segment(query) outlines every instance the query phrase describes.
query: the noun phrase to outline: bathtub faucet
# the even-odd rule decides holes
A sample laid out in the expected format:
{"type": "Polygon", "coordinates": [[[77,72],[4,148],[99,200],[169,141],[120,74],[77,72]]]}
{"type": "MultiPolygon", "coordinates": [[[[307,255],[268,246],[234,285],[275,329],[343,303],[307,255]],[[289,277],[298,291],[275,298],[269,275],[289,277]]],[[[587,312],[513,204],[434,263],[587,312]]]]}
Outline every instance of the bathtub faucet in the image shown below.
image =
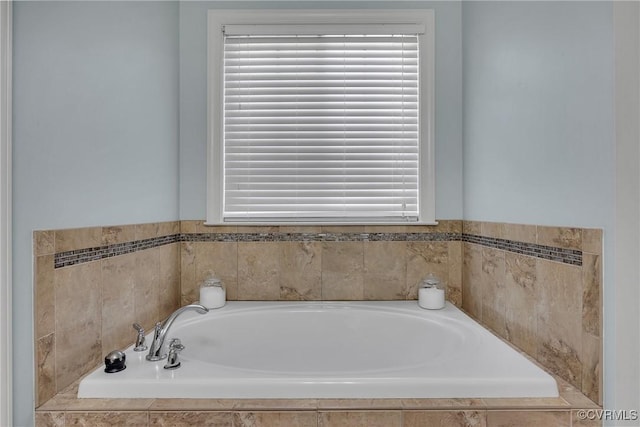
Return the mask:
{"type": "Polygon", "coordinates": [[[191,304],[180,308],[171,314],[162,324],[159,322],[155,325],[153,340],[150,346],[148,355],[146,356],[146,360],[151,361],[156,361],[161,360],[167,357],[167,353],[162,351],[165,338],[168,331],[177,317],[181,314],[186,311],[194,310],[201,314],[206,314],[209,310],[205,307],[199,304],[191,304]]]}

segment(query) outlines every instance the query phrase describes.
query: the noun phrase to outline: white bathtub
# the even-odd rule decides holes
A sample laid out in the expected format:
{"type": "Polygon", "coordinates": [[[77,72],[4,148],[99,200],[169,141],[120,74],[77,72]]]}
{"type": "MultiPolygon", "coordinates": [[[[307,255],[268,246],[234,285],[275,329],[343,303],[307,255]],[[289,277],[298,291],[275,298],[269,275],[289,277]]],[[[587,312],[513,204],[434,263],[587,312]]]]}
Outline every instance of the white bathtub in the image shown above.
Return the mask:
{"type": "Polygon", "coordinates": [[[558,397],[557,387],[553,378],[483,328],[449,302],[443,310],[433,311],[420,309],[415,301],[388,302],[229,302],[226,306],[203,315],[186,311],[174,324],[166,339],[180,338],[185,348],[180,355],[182,366],[176,370],[163,370],[166,360],[151,363],[143,359],[147,352],[133,352],[132,347],[126,350],[127,368],[119,373],[108,374],[100,367],[83,379],[79,388],[80,398],[426,398],[497,397],[558,397]]]}

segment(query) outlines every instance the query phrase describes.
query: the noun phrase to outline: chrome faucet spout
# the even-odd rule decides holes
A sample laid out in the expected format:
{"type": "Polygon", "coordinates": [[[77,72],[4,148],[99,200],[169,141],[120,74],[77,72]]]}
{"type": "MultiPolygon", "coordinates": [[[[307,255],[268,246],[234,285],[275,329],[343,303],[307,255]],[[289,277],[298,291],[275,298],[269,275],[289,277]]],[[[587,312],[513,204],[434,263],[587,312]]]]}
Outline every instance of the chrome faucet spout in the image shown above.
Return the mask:
{"type": "Polygon", "coordinates": [[[180,308],[172,313],[162,324],[159,322],[155,325],[153,340],[149,348],[149,352],[145,359],[149,361],[156,361],[161,360],[167,357],[167,353],[162,351],[167,332],[168,332],[177,317],[186,311],[195,311],[202,315],[210,311],[205,307],[199,304],[191,304],[180,308]]]}

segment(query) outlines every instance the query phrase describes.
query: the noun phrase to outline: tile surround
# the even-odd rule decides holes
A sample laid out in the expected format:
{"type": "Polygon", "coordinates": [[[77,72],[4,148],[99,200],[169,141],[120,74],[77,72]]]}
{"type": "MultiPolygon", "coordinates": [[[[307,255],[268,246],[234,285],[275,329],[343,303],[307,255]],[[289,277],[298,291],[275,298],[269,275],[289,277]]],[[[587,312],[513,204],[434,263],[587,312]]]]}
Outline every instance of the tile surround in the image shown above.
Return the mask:
{"type": "MultiPolygon", "coordinates": [[[[601,275],[601,230],[442,220],[438,226],[288,227],[205,227],[200,220],[165,223],[34,232],[34,240],[37,407],[44,403],[78,378],[79,370],[86,371],[99,364],[105,351],[130,344],[133,337],[130,322],[141,321],[147,329],[183,304],[197,300],[198,284],[211,274],[223,278],[229,299],[315,300],[346,299],[416,299],[418,281],[428,272],[435,272],[447,285],[447,298],[493,330],[503,336],[595,401],[601,400],[601,275]],[[68,317],[69,308],[87,305],[95,308],[87,311],[81,332],[68,317]],[[65,365],[64,347],[84,346],[85,360],[65,365]]],[[[339,426],[342,420],[368,416],[348,411],[352,409],[364,410],[362,401],[346,406],[324,402],[313,408],[313,423],[339,426]]],[[[441,415],[455,425],[468,425],[478,412],[481,425],[511,425],[507,415],[466,409],[441,415]]],[[[439,415],[423,415],[418,412],[435,403],[415,402],[415,412],[407,412],[411,405],[406,402],[400,414],[404,426],[425,417],[437,424],[439,415]]],[[[66,412],[38,412],[39,425],[67,425],[80,421],[66,412]]],[[[163,414],[147,412],[148,425],[167,425],[163,414]]],[[[229,411],[232,426],[262,419],[242,416],[229,411]]],[[[117,412],[118,405],[111,402],[105,409],[117,412]]],[[[399,409],[390,398],[389,409],[399,409]]],[[[556,425],[564,425],[565,412],[556,425]]]]}
{"type": "Polygon", "coordinates": [[[40,405],[65,388],[79,377],[101,363],[105,354],[114,349],[129,345],[136,336],[131,324],[138,321],[145,329],[150,329],[156,321],[167,316],[179,306],[179,249],[176,243],[159,245],[135,244],[115,254],[105,249],[124,244],[130,239],[144,243],[148,241],[164,242],[166,235],[178,234],[179,222],[113,227],[104,227],[34,232],[34,302],[36,393],[36,406],[40,405]],[[76,251],[83,255],[82,262],[56,267],[56,257],[76,251]],[[96,256],[95,247],[99,250],[100,257],[96,256]]]}
{"type": "Polygon", "coordinates": [[[602,231],[596,229],[519,225],[464,221],[463,236],[485,236],[481,238],[464,238],[463,285],[463,298],[462,307],[480,322],[530,355],[550,371],[571,383],[595,402],[602,403],[602,299],[602,231]],[[526,250],[520,250],[521,244],[502,244],[516,239],[526,240],[526,250]],[[554,244],[553,250],[545,249],[554,244]]]}
{"type": "Polygon", "coordinates": [[[562,379],[558,379],[560,396],[556,398],[534,399],[77,399],[78,381],[36,410],[36,427],[62,427],[72,425],[99,425],[106,420],[112,419],[112,425],[134,425],[142,427],[163,426],[208,426],[249,427],[299,426],[350,427],[364,426],[405,427],[431,426],[454,427],[500,427],[533,426],[558,427],[582,425],[592,427],[602,424],[592,421],[585,423],[580,419],[581,410],[599,408],[562,379]]]}

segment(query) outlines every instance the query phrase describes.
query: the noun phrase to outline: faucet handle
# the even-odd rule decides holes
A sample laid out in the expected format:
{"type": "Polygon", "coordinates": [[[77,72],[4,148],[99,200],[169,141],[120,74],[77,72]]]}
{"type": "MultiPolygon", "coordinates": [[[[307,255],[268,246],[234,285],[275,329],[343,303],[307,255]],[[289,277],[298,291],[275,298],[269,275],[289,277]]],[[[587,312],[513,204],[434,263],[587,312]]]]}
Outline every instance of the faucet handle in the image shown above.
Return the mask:
{"type": "Polygon", "coordinates": [[[170,341],[169,347],[169,351],[167,363],[164,367],[164,369],[170,370],[179,368],[181,366],[181,362],[178,359],[178,353],[185,348],[181,343],[180,339],[175,338],[170,341]]]}
{"type": "Polygon", "coordinates": [[[169,347],[169,351],[177,353],[185,349],[185,346],[181,344],[181,340],[177,338],[175,338],[170,341],[169,347]]]}
{"type": "Polygon", "coordinates": [[[138,333],[135,344],[134,351],[144,351],[148,348],[145,344],[145,331],[143,327],[137,323],[133,323],[133,327],[138,333]]]}

